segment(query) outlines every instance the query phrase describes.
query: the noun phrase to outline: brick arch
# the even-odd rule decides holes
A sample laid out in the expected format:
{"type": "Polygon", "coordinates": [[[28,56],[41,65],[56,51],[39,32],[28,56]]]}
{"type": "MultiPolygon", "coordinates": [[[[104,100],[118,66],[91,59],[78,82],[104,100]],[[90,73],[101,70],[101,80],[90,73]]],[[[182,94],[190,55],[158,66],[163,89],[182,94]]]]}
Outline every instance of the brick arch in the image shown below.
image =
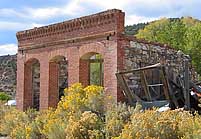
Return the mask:
{"type": "Polygon", "coordinates": [[[34,57],[28,57],[27,59],[26,57],[25,64],[33,63],[34,61],[38,61],[40,64],[40,58],[34,57]]]}
{"type": "Polygon", "coordinates": [[[100,53],[94,52],[90,52],[86,53],[79,58],[82,59],[90,59],[91,57],[92,56],[96,54],[100,54],[102,56],[100,53]]]}
{"type": "MultiPolygon", "coordinates": [[[[80,82],[85,86],[89,85],[90,83],[90,58],[95,55],[98,54],[99,54],[99,53],[95,52],[89,52],[85,54],[81,57],[80,56],[79,65],[79,82],[80,82]]],[[[100,84],[102,84],[103,75],[102,74],[98,77],[100,77],[100,82],[101,80],[100,84]]],[[[102,68],[102,64],[101,62],[101,66],[102,68]]],[[[102,55],[100,54],[101,55],[102,58],[102,55]]],[[[100,69],[102,69],[101,67],[100,69]]]]}
{"type": "Polygon", "coordinates": [[[89,61],[90,57],[96,54],[100,54],[103,60],[104,60],[104,56],[105,44],[102,42],[94,42],[96,43],[92,43],[85,45],[81,46],[79,50],[79,82],[80,82],[85,86],[89,85],[90,83],[90,63],[89,61]]]}
{"type": "Polygon", "coordinates": [[[58,62],[63,60],[63,59],[67,60],[66,56],[62,55],[57,55],[53,56],[49,58],[49,62],[54,62],[58,63],[58,62]]]}
{"type": "Polygon", "coordinates": [[[80,58],[89,53],[97,53],[101,54],[104,59],[105,44],[104,42],[95,42],[97,43],[92,43],[85,45],[81,46],[79,49],[79,56],[80,58]]]}
{"type": "MultiPolygon", "coordinates": [[[[39,93],[40,95],[40,91],[39,89],[37,93],[35,90],[35,85],[34,87],[35,80],[34,76],[35,74],[35,70],[34,65],[38,64],[39,66],[39,70],[40,68],[40,63],[39,59],[35,58],[30,58],[26,60],[24,64],[24,85],[25,83],[24,90],[24,104],[25,104],[23,109],[25,109],[25,110],[29,108],[32,108],[39,109],[40,102],[40,98],[39,93]]],[[[40,70],[39,72],[39,79],[40,77],[40,70]]],[[[40,85],[39,88],[40,90],[40,85]]]]}
{"type": "Polygon", "coordinates": [[[68,49],[61,48],[63,49],[59,49],[51,50],[48,54],[48,61],[52,61],[50,60],[61,57],[65,57],[66,60],[70,59],[69,58],[69,56],[70,52],[69,54],[68,49]]]}

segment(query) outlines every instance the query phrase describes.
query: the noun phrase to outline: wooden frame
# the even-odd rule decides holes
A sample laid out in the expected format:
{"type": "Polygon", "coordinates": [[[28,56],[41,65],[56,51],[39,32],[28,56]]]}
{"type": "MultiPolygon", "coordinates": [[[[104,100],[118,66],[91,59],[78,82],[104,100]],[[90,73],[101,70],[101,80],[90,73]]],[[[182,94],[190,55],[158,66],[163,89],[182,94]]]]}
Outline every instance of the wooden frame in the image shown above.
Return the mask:
{"type": "Polygon", "coordinates": [[[174,92],[172,90],[171,86],[170,86],[168,77],[165,71],[165,67],[159,63],[157,63],[157,64],[140,68],[127,71],[117,72],[116,75],[118,81],[124,93],[126,98],[127,98],[129,104],[132,105],[137,101],[146,102],[140,98],[135,92],[132,92],[127,83],[124,76],[125,76],[125,74],[140,72],[141,76],[141,80],[144,88],[146,99],[147,97],[147,102],[151,102],[155,100],[151,97],[151,96],[150,92],[149,87],[158,86],[163,86],[164,94],[166,100],[173,103],[176,106],[174,107],[179,107],[179,105],[176,97],[175,96],[174,92]],[[160,79],[161,77],[162,84],[157,83],[159,84],[149,85],[147,82],[147,80],[145,75],[145,71],[149,70],[153,70],[154,69],[158,69],[160,72],[160,79]]]}

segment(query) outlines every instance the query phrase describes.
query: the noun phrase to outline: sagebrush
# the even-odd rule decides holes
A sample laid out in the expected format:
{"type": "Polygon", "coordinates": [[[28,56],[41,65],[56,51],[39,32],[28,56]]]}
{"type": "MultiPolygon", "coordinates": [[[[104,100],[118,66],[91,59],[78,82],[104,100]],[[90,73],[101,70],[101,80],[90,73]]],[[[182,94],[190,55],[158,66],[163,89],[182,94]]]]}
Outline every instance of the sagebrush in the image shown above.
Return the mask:
{"type": "Polygon", "coordinates": [[[160,113],[155,109],[151,110],[141,111],[139,106],[135,108],[120,103],[118,104],[114,103],[111,96],[105,95],[102,87],[93,85],[85,87],[78,83],[65,90],[65,96],[63,96],[56,109],[51,108],[45,111],[39,112],[32,110],[27,110],[25,113],[14,108],[1,105],[0,110],[0,135],[7,135],[15,139],[181,139],[201,139],[201,119],[199,115],[195,114],[194,116],[187,112],[177,110],[160,113]],[[106,104],[109,100],[110,104],[106,104]]]}

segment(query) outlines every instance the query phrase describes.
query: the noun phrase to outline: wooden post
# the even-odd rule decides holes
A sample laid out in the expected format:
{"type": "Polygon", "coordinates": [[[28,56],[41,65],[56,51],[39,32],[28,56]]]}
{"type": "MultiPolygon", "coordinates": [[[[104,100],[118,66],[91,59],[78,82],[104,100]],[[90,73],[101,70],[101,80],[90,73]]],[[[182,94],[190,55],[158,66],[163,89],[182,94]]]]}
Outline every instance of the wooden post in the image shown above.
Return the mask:
{"type": "Polygon", "coordinates": [[[186,58],[184,65],[185,63],[184,68],[185,68],[184,77],[184,90],[185,104],[185,108],[188,110],[190,110],[190,100],[189,85],[189,68],[188,61],[186,58]]]}
{"type": "Polygon", "coordinates": [[[144,89],[145,93],[146,96],[148,101],[152,101],[152,99],[150,93],[148,84],[146,79],[145,72],[143,71],[141,71],[141,76],[143,77],[141,77],[143,85],[144,85],[144,89]]]}

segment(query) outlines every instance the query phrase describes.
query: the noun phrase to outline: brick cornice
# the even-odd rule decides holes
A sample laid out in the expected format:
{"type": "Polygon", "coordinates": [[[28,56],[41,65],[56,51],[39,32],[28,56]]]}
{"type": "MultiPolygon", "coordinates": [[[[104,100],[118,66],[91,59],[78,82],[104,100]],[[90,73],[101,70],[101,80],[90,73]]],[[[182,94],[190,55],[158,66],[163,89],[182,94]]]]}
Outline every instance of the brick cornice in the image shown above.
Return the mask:
{"type": "Polygon", "coordinates": [[[84,41],[91,40],[103,37],[109,36],[113,36],[117,33],[113,31],[108,31],[110,32],[107,32],[99,34],[90,35],[88,36],[78,37],[67,39],[59,40],[45,43],[39,44],[26,44],[26,47],[21,46],[21,47],[18,48],[18,51],[22,51],[23,49],[23,51],[41,48],[50,47],[55,47],[55,45],[60,45],[73,43],[78,42],[84,41]]]}
{"type": "Polygon", "coordinates": [[[82,31],[86,29],[86,35],[87,33],[87,29],[93,27],[100,26],[98,27],[114,23],[117,20],[115,15],[119,14],[120,13],[124,13],[120,10],[114,9],[110,10],[109,10],[95,14],[74,19],[67,21],[46,26],[40,27],[36,27],[32,29],[18,32],[16,34],[19,44],[24,43],[31,42],[38,39],[43,38],[47,38],[65,34],[71,34],[71,32],[77,32],[82,31]]]}

